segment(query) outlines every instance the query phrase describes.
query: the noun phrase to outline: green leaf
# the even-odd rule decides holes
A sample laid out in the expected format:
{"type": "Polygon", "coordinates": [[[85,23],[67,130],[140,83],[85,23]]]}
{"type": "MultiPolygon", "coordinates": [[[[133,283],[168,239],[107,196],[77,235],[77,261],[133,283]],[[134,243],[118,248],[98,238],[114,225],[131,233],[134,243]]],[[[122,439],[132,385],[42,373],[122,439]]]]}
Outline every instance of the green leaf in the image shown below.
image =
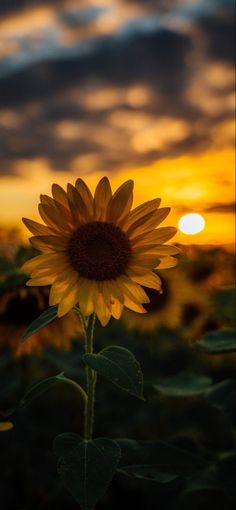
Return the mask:
{"type": "Polygon", "coordinates": [[[153,384],[153,387],[163,394],[167,396],[178,397],[184,397],[197,395],[202,393],[206,391],[212,383],[212,379],[205,376],[185,373],[181,373],[172,377],[168,377],[160,379],[153,384]]]}
{"type": "Polygon", "coordinates": [[[109,346],[101,351],[97,354],[87,354],[83,356],[85,363],[95,370],[100,375],[107,379],[123,390],[138,398],[143,399],[143,377],[140,365],[132,353],[128,350],[122,347],[116,346],[109,346]]]}
{"type": "Polygon", "coordinates": [[[235,413],[236,389],[236,383],[234,379],[227,379],[223,381],[214,385],[206,392],[205,396],[210,404],[226,414],[234,424],[236,420],[235,413]]]}
{"type": "Polygon", "coordinates": [[[171,477],[166,479],[164,475],[173,475],[176,477],[181,476],[187,478],[191,477],[200,472],[207,467],[207,462],[202,458],[186,450],[176,447],[169,443],[161,441],[152,441],[148,442],[129,439],[118,439],[117,442],[121,449],[121,460],[119,465],[119,469],[131,476],[131,473],[141,476],[148,473],[157,481],[162,483],[171,482],[171,477]]]}
{"type": "Polygon", "coordinates": [[[235,330],[231,329],[221,329],[221,330],[209,332],[200,340],[195,343],[196,348],[200,351],[212,354],[220,354],[232,352],[236,350],[236,345],[235,330]]]}
{"type": "Polygon", "coordinates": [[[179,477],[178,475],[161,472],[159,465],[152,464],[148,465],[149,464],[143,465],[139,464],[137,465],[133,465],[118,469],[117,471],[120,473],[132,478],[135,478],[141,480],[156,482],[162,484],[168,484],[178,479],[179,477]]]}
{"type": "Polygon", "coordinates": [[[64,377],[64,373],[61,373],[56,376],[53,376],[43,380],[38,383],[37,383],[30,388],[25,394],[23,398],[20,403],[20,405],[25,407],[26,406],[30,404],[34,399],[38,397],[44,393],[50,388],[55,385],[62,382],[66,382],[66,378],[64,377]]]}
{"type": "Polygon", "coordinates": [[[82,439],[74,434],[63,434],[56,437],[54,443],[54,448],[59,457],[58,471],[65,485],[72,495],[80,505],[83,510],[92,510],[97,501],[103,496],[115,472],[120,459],[120,449],[116,442],[110,439],[102,438],[87,441],[82,439]],[[69,448],[66,452],[66,444],[69,448]]]}
{"type": "Polygon", "coordinates": [[[21,338],[22,341],[24,341],[51,322],[57,318],[57,306],[53,306],[46,310],[36,319],[32,322],[23,334],[21,338]]]}

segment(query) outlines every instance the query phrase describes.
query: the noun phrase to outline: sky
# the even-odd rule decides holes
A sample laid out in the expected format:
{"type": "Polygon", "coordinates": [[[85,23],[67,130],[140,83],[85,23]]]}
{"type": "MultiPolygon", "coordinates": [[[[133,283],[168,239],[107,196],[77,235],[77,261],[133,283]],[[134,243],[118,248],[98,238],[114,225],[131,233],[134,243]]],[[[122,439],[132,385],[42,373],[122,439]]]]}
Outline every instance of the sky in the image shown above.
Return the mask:
{"type": "Polygon", "coordinates": [[[206,221],[206,230],[194,236],[177,233],[176,241],[186,243],[232,243],[234,236],[234,4],[231,0],[50,0],[46,1],[26,0],[0,0],[0,226],[14,226],[21,228],[21,216],[38,219],[37,204],[40,193],[49,193],[52,182],[64,185],[80,176],[94,188],[98,179],[104,175],[110,176],[114,190],[124,180],[133,178],[135,182],[135,205],[158,196],[162,197],[162,204],[173,209],[165,224],[178,225],[179,218],[187,212],[202,213],[206,221]]]}

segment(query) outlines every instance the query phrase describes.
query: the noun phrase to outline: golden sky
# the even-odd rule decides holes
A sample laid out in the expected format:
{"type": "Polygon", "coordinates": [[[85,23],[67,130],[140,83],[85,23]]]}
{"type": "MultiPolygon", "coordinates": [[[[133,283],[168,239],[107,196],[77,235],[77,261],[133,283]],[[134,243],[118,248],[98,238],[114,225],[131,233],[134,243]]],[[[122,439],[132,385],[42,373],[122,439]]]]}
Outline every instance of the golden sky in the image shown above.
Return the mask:
{"type": "Polygon", "coordinates": [[[232,3],[221,0],[181,0],[161,2],[133,0],[92,0],[85,1],[59,0],[45,2],[22,0],[21,4],[14,2],[0,4],[0,226],[21,228],[21,216],[37,218],[37,205],[40,193],[49,193],[53,181],[63,185],[81,176],[94,188],[98,179],[104,175],[109,175],[114,190],[124,180],[132,178],[135,182],[135,204],[160,195],[164,206],[169,206],[173,209],[165,224],[178,225],[179,217],[188,212],[200,212],[206,220],[206,230],[193,236],[178,232],[175,241],[186,243],[231,243],[234,239],[234,60],[230,40],[232,33],[232,3]]]}

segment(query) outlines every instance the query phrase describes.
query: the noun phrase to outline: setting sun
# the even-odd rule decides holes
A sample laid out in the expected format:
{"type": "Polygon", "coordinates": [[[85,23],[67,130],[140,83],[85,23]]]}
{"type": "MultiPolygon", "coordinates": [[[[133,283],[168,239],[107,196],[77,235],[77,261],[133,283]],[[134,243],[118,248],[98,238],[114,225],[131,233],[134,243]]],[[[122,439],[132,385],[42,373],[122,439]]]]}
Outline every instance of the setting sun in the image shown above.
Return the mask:
{"type": "Polygon", "coordinates": [[[201,215],[197,213],[190,213],[181,217],[179,221],[179,228],[181,232],[185,234],[192,235],[196,234],[204,230],[205,226],[205,220],[202,215],[201,215]]]}

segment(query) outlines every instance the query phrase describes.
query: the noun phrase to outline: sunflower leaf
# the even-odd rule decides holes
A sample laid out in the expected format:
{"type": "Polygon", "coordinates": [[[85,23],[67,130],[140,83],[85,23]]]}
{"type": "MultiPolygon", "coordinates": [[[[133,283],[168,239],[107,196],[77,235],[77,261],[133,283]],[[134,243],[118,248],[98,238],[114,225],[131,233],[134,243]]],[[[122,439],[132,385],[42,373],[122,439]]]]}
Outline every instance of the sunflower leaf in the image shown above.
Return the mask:
{"type": "Polygon", "coordinates": [[[190,478],[194,475],[201,472],[208,465],[205,459],[196,454],[181,448],[177,447],[169,442],[159,441],[139,441],[125,438],[116,440],[120,447],[121,451],[121,459],[118,470],[130,477],[147,479],[161,483],[171,483],[176,477],[190,478]]]}
{"type": "Polygon", "coordinates": [[[212,383],[212,379],[208,377],[202,375],[183,373],[181,373],[171,377],[166,377],[158,380],[153,384],[153,388],[157,390],[164,395],[174,397],[185,397],[189,396],[198,395],[207,391],[212,383]]]}
{"type": "Polygon", "coordinates": [[[57,318],[57,306],[52,306],[46,310],[30,324],[26,330],[23,334],[21,338],[21,342],[26,340],[35,333],[43,328],[57,318]]]}
{"type": "Polygon", "coordinates": [[[66,382],[66,377],[65,379],[64,374],[63,372],[59,374],[58,375],[47,378],[35,384],[27,390],[25,394],[20,402],[20,405],[25,407],[31,403],[34,399],[38,397],[44,393],[51,387],[57,384],[62,382],[66,382]]]}
{"type": "Polygon", "coordinates": [[[116,442],[110,439],[104,438],[98,438],[94,440],[84,440],[75,434],[67,433],[56,436],[54,443],[54,451],[59,456],[58,471],[64,483],[69,491],[80,505],[82,510],[92,510],[97,501],[102,497],[115,472],[120,459],[120,448],[116,442]]]}
{"type": "Polygon", "coordinates": [[[211,354],[219,354],[236,351],[236,345],[235,330],[227,328],[216,331],[208,332],[204,337],[195,343],[197,350],[211,354]]]}
{"type": "Polygon", "coordinates": [[[140,365],[132,353],[128,350],[122,347],[116,346],[109,346],[101,351],[97,354],[86,354],[83,356],[83,360],[100,375],[107,379],[123,390],[138,398],[143,399],[143,377],[140,365]]]}

